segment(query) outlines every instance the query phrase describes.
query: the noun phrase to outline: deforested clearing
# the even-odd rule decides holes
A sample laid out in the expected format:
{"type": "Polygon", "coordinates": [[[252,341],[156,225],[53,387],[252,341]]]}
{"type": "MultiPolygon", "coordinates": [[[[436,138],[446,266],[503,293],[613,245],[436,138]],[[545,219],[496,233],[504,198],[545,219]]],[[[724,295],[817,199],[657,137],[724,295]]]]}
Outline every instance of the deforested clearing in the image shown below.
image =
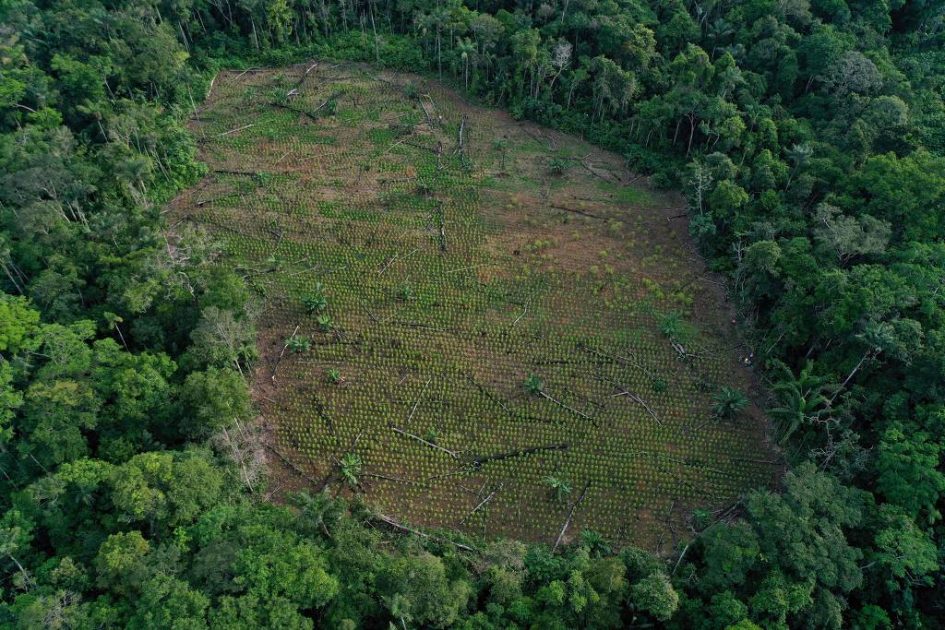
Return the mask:
{"type": "Polygon", "coordinates": [[[253,390],[268,427],[275,494],[301,489],[361,493],[372,508],[401,524],[560,543],[591,529],[615,546],[631,543],[666,552],[688,535],[694,510],[709,520],[723,516],[744,491],[774,483],[781,462],[768,444],[760,399],[718,284],[706,270],[689,240],[684,199],[655,189],[626,169],[622,159],[578,139],[465,103],[456,93],[421,77],[322,61],[282,69],[222,72],[214,81],[210,97],[190,123],[210,171],[204,181],[172,202],[170,223],[202,225],[224,244],[224,263],[238,270],[258,295],[259,358],[253,390]]]}

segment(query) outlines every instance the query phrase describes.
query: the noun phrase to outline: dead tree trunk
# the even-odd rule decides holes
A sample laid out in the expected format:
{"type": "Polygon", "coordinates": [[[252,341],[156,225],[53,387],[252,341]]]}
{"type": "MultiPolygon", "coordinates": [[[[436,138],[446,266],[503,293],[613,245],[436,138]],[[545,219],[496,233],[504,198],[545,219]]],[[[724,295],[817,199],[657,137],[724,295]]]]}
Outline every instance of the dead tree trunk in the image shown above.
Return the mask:
{"type": "Polygon", "coordinates": [[[441,252],[445,253],[447,250],[447,245],[445,229],[445,210],[441,204],[437,212],[439,224],[439,247],[441,252]]]}

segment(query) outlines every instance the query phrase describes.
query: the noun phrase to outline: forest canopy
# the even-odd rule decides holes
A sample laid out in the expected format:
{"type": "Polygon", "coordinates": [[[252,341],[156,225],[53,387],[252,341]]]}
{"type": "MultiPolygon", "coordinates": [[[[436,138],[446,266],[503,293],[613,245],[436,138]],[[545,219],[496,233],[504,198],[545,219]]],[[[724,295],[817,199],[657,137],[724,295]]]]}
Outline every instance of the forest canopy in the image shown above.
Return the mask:
{"type": "Polygon", "coordinates": [[[0,0],[0,499],[0,625],[15,627],[613,627],[656,624],[684,628],[936,626],[945,614],[945,106],[945,7],[936,1],[870,0],[618,0],[339,2],[324,0],[0,0]],[[366,506],[313,491],[284,506],[267,502],[245,373],[256,357],[252,291],[238,273],[215,265],[220,245],[197,229],[176,243],[167,241],[162,205],[205,172],[184,122],[197,109],[218,69],[291,63],[316,58],[347,59],[430,73],[481,101],[616,150],[657,185],[685,192],[691,232],[712,268],[723,276],[772,397],[770,408],[789,467],[778,490],[749,492],[723,519],[694,514],[692,542],[669,559],[632,548],[617,551],[592,531],[557,553],[545,546],[499,540],[468,553],[452,538],[407,536],[379,527],[366,506]]]}

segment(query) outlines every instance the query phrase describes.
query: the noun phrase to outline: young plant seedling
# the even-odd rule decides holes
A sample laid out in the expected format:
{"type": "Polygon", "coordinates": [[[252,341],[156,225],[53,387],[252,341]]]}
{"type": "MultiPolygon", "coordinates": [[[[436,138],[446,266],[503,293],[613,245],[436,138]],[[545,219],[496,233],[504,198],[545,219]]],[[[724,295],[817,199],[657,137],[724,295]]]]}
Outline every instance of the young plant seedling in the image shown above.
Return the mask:
{"type": "Polygon", "coordinates": [[[711,514],[708,510],[699,508],[693,511],[692,516],[692,524],[696,531],[701,531],[711,524],[711,514]]]}
{"type": "Polygon", "coordinates": [[[328,332],[332,329],[333,321],[330,315],[324,313],[319,315],[316,319],[316,323],[318,327],[321,332],[328,332]]]}
{"type": "Polygon", "coordinates": [[[413,298],[414,294],[412,288],[408,283],[403,283],[397,290],[396,296],[399,301],[406,302],[413,298]]]}
{"type": "Polygon", "coordinates": [[[660,331],[663,335],[673,341],[678,341],[683,334],[684,330],[684,323],[679,313],[675,312],[670,312],[661,318],[659,325],[660,331]]]}
{"type": "Polygon", "coordinates": [[[323,288],[321,283],[316,283],[313,291],[302,298],[302,303],[309,314],[320,313],[324,312],[327,308],[327,299],[324,293],[323,288]]]}
{"type": "Polygon", "coordinates": [[[524,388],[530,395],[539,396],[543,393],[543,382],[536,374],[531,374],[524,380],[524,388]]]}
{"type": "Polygon", "coordinates": [[[569,164],[568,160],[561,158],[552,158],[549,162],[549,171],[554,176],[561,176],[567,171],[569,164]]]}

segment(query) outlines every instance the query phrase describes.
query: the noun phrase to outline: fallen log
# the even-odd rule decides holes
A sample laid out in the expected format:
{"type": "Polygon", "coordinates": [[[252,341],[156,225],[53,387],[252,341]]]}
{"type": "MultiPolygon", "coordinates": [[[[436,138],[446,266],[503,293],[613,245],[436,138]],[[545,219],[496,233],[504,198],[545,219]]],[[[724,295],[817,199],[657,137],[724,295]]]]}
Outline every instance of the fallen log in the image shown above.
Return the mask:
{"type": "Polygon", "coordinates": [[[601,219],[604,217],[587,212],[577,209],[562,206],[552,205],[551,208],[554,209],[572,213],[591,218],[597,219],[601,219]]]}
{"type": "Polygon", "coordinates": [[[422,145],[417,143],[404,141],[403,144],[419,149],[423,150],[427,150],[436,155],[440,155],[442,149],[440,145],[434,146],[430,146],[422,145]]]}
{"type": "Polygon", "coordinates": [[[305,81],[309,74],[319,66],[319,62],[315,62],[307,69],[299,79],[296,84],[292,90],[290,90],[290,94],[293,93],[298,94],[300,89],[305,81]]]}
{"type": "Polygon", "coordinates": [[[585,168],[587,170],[595,176],[608,183],[617,184],[621,184],[621,179],[608,170],[599,168],[591,164],[586,157],[580,162],[585,168]]]}
{"type": "Polygon", "coordinates": [[[426,383],[420,393],[417,399],[412,407],[411,411],[407,419],[408,426],[413,417],[425,393],[427,388],[432,381],[431,377],[426,383]]]}
{"type": "Polygon", "coordinates": [[[647,403],[638,395],[632,392],[624,386],[615,383],[615,387],[621,390],[619,393],[614,395],[615,397],[626,396],[634,402],[642,406],[645,410],[654,420],[658,425],[662,426],[662,422],[657,415],[647,403]]]}
{"type": "Polygon", "coordinates": [[[254,126],[256,123],[251,123],[217,134],[220,136],[224,136],[241,131],[254,126]]]}
{"type": "Polygon", "coordinates": [[[271,101],[269,105],[304,115],[316,122],[319,120],[318,112],[320,111],[331,103],[337,102],[337,99],[345,93],[342,91],[336,91],[331,95],[315,109],[311,111],[309,111],[294,107],[288,105],[277,101],[271,101]]]}
{"type": "Polygon", "coordinates": [[[577,507],[582,503],[590,486],[590,480],[585,485],[579,498],[572,505],[569,511],[568,516],[553,546],[553,552],[557,550],[572,520],[577,507]]]}
{"type": "Polygon", "coordinates": [[[304,115],[314,121],[318,121],[318,116],[316,116],[312,113],[302,109],[293,107],[274,101],[270,102],[271,107],[272,106],[284,109],[300,114],[304,115]]]}
{"type": "Polygon", "coordinates": [[[430,127],[439,126],[442,122],[442,116],[440,116],[435,103],[431,96],[428,94],[422,94],[418,96],[418,100],[430,127]],[[432,109],[432,112],[428,110],[426,105],[423,100],[425,98],[428,100],[432,109]]]}
{"type": "Polygon", "coordinates": [[[236,175],[252,176],[256,176],[258,173],[254,171],[247,171],[227,169],[213,169],[210,171],[214,173],[236,175]]]}
{"type": "Polygon", "coordinates": [[[464,152],[464,134],[465,128],[468,118],[467,114],[463,114],[460,126],[458,132],[458,148],[460,152],[464,152]]]}
{"type": "Polygon", "coordinates": [[[473,508],[473,510],[462,519],[459,524],[462,525],[467,520],[477,513],[477,512],[493,499],[497,493],[501,490],[504,484],[500,483],[496,489],[492,491],[489,495],[473,508]]]}
{"type": "Polygon", "coordinates": [[[539,391],[538,394],[542,397],[556,404],[564,409],[573,413],[587,420],[594,422],[596,421],[586,414],[554,398],[543,391],[539,391]]]}
{"type": "Polygon", "coordinates": [[[320,481],[308,474],[302,469],[270,444],[265,444],[266,449],[276,455],[284,464],[290,468],[297,474],[304,479],[315,485],[323,484],[322,488],[327,484],[324,480],[320,481]]]}
{"type": "Polygon", "coordinates": [[[389,425],[391,429],[397,433],[409,438],[413,439],[427,446],[445,453],[458,460],[460,455],[454,451],[445,448],[416,435],[399,428],[393,425],[389,425]]]}
{"type": "Polygon", "coordinates": [[[558,444],[546,445],[502,452],[497,454],[482,456],[478,456],[471,461],[475,468],[479,468],[485,463],[503,460],[527,455],[544,451],[559,451],[568,450],[571,446],[567,443],[560,443],[558,444]]]}
{"type": "Polygon", "coordinates": [[[201,207],[207,204],[213,203],[224,200],[229,198],[241,196],[243,194],[239,192],[235,192],[224,195],[203,200],[198,201],[193,204],[197,207],[201,207]]]}
{"type": "Polygon", "coordinates": [[[366,472],[362,472],[361,475],[363,476],[380,479],[411,485],[416,485],[419,483],[417,481],[393,477],[377,473],[366,472]]]}
{"type": "Polygon", "coordinates": [[[374,519],[382,522],[391,527],[400,531],[412,534],[422,538],[429,539],[438,542],[451,544],[461,549],[472,552],[478,551],[470,546],[447,539],[435,536],[406,526],[394,519],[383,514],[378,513],[373,515],[374,519]]]}
{"type": "Polygon", "coordinates": [[[654,374],[639,362],[634,359],[618,355],[613,355],[599,351],[582,343],[578,346],[600,357],[605,358],[623,365],[627,365],[628,364],[644,372],[649,378],[654,379],[656,378],[654,374]]]}
{"type": "Polygon", "coordinates": [[[675,564],[670,575],[673,576],[684,558],[690,546],[690,543],[687,543],[677,559],[675,564]]]}

